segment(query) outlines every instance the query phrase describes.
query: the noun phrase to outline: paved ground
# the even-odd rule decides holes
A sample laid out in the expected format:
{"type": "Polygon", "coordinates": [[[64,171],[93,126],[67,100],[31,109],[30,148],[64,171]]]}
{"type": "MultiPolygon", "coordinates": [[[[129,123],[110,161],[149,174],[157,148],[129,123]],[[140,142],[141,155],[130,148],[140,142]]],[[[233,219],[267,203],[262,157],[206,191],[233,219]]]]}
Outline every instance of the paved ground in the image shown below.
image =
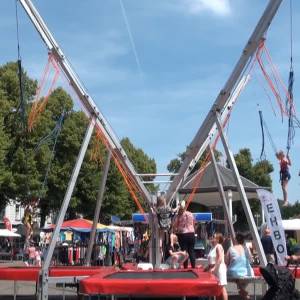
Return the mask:
{"type": "MultiPolygon", "coordinates": [[[[61,287],[57,287],[54,285],[49,285],[49,300],[59,300],[63,299],[63,295],[65,295],[65,300],[81,300],[81,298],[76,295],[76,289],[72,288],[66,288],[64,291],[61,287]]],[[[36,296],[34,296],[36,288],[35,283],[31,282],[23,281],[18,281],[16,286],[18,295],[17,300],[34,300],[36,296]]],[[[0,300],[13,300],[14,285],[13,281],[0,281],[0,300]]],[[[230,300],[236,300],[241,298],[237,296],[237,291],[236,287],[234,283],[229,283],[227,287],[228,292],[230,300]]],[[[24,265],[23,262],[8,262],[0,261],[0,268],[6,266],[20,266],[24,265]]],[[[261,299],[262,292],[260,284],[256,284],[256,295],[258,295],[257,300],[261,299]]],[[[251,284],[248,288],[251,295],[253,295],[253,285],[251,284]]],[[[197,298],[187,298],[190,300],[193,300],[197,298]]],[[[91,300],[97,299],[95,296],[91,300]]],[[[138,298],[145,300],[148,298],[138,298]]],[[[164,299],[160,298],[162,300],[164,299]]]]}

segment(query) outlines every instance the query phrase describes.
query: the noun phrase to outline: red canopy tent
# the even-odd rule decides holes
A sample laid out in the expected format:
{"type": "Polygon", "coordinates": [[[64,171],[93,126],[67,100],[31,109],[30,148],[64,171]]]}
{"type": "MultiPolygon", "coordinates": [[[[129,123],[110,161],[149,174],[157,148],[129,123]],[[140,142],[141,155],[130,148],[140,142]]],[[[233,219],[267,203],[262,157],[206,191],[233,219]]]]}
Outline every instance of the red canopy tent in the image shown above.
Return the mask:
{"type": "MultiPolygon", "coordinates": [[[[61,227],[61,230],[74,230],[84,232],[90,232],[92,229],[93,222],[90,220],[79,218],[80,219],[76,219],[64,221],[61,227]]],[[[105,225],[98,223],[97,227],[97,231],[113,231],[110,229],[105,225]]],[[[55,228],[55,224],[52,224],[48,226],[43,229],[49,230],[49,229],[53,230],[55,228]]]]}

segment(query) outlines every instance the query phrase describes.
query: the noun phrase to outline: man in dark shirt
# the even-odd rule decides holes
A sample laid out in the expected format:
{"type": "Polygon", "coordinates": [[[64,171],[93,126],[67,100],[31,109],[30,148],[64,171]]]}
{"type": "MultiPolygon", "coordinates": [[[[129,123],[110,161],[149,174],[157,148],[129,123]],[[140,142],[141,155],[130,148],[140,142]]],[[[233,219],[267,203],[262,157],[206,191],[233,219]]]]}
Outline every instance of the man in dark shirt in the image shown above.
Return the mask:
{"type": "Polygon", "coordinates": [[[264,234],[262,238],[261,237],[261,242],[265,253],[267,262],[270,263],[274,264],[275,262],[275,252],[271,236],[271,232],[269,228],[267,228],[264,230],[264,234]]]}

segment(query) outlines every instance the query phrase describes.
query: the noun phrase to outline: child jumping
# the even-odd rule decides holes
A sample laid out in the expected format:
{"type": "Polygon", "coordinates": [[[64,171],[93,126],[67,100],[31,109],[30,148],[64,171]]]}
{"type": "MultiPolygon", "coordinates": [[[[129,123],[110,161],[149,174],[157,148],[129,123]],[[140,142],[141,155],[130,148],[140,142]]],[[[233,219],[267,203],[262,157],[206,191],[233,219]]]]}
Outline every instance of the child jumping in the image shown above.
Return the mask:
{"type": "Polygon", "coordinates": [[[283,201],[283,206],[287,206],[288,205],[288,201],[287,188],[288,182],[291,177],[289,171],[289,166],[291,166],[291,161],[288,155],[286,157],[283,151],[280,151],[276,153],[276,156],[279,161],[280,165],[280,179],[283,193],[283,197],[284,203],[283,201]]]}

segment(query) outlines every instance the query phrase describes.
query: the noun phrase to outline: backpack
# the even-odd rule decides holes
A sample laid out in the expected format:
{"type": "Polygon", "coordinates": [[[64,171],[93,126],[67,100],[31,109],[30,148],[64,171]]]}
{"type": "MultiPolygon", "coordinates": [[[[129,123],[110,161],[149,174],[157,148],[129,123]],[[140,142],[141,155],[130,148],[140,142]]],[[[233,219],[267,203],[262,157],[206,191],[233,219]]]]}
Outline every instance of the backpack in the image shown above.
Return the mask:
{"type": "Polygon", "coordinates": [[[294,276],[292,272],[289,268],[276,266],[272,264],[268,264],[265,268],[259,268],[262,275],[266,281],[269,286],[269,288],[267,292],[261,300],[300,300],[300,294],[295,288],[295,280],[294,276]]]}

